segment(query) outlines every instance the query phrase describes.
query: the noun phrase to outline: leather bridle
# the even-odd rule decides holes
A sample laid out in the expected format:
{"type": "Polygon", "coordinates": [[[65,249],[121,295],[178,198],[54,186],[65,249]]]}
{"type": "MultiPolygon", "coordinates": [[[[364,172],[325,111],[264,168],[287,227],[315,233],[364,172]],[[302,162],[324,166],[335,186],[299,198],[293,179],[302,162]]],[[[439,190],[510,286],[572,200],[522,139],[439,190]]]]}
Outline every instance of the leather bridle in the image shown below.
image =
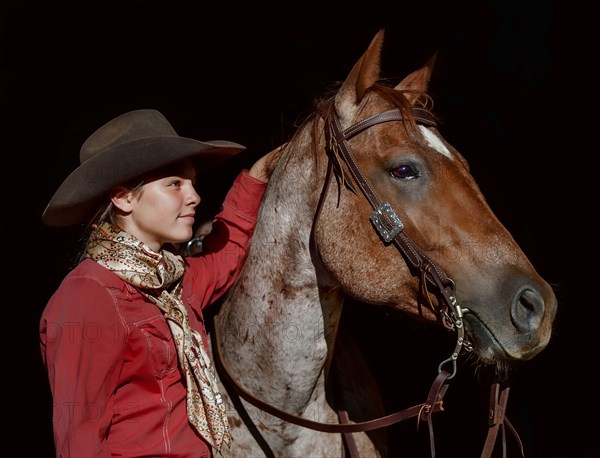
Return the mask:
{"type": "MultiPolygon", "coordinates": [[[[394,244],[401,253],[415,275],[419,275],[422,295],[427,301],[428,306],[443,325],[457,333],[457,341],[451,356],[438,365],[438,373],[431,386],[426,401],[389,415],[372,420],[356,423],[350,421],[346,411],[340,410],[338,414],[340,423],[335,424],[312,421],[281,410],[255,397],[232,378],[226,364],[219,354],[216,326],[212,327],[215,337],[213,344],[216,365],[228,389],[232,387],[236,395],[258,408],[285,421],[318,431],[343,434],[350,457],[358,457],[358,451],[351,433],[370,431],[388,426],[416,416],[419,421],[427,421],[429,429],[431,457],[435,457],[435,445],[432,421],[432,414],[443,410],[443,398],[448,387],[447,382],[455,376],[457,369],[457,360],[462,350],[472,350],[471,345],[464,337],[463,314],[465,310],[456,302],[454,281],[438,265],[424,253],[404,231],[403,223],[389,203],[380,199],[360,169],[346,141],[371,127],[381,123],[406,120],[398,107],[366,118],[342,131],[337,115],[333,109],[325,122],[326,151],[329,159],[325,180],[313,222],[313,237],[315,223],[319,217],[333,169],[341,189],[344,185],[357,194],[352,182],[358,187],[373,209],[370,221],[385,244],[394,244]],[[444,365],[452,364],[452,372],[444,371],[444,365]],[[432,294],[437,297],[437,302],[430,299],[432,294]]],[[[499,430],[502,435],[503,456],[506,457],[506,441],[505,424],[514,435],[523,454],[523,446],[516,431],[505,416],[509,387],[494,383],[491,388],[487,435],[480,458],[491,457],[499,430]]],[[[436,120],[430,112],[422,108],[412,107],[412,117],[416,123],[428,127],[436,127],[436,120]]],[[[267,455],[268,444],[261,444],[267,455]]],[[[238,408],[243,407],[238,401],[238,408]]]]}
{"type": "MultiPolygon", "coordinates": [[[[331,163],[335,166],[337,176],[356,194],[356,191],[348,179],[341,162],[343,161],[352,178],[374,210],[370,217],[371,222],[385,244],[393,243],[402,254],[412,270],[420,276],[423,297],[428,300],[429,307],[446,327],[458,332],[457,346],[450,360],[453,362],[453,372],[449,379],[455,375],[458,354],[465,343],[461,308],[456,301],[454,283],[436,263],[424,253],[404,231],[404,225],[390,204],[380,199],[362,172],[349,148],[348,140],[372,126],[391,121],[404,121],[403,115],[398,107],[366,118],[341,132],[338,116],[333,112],[325,126],[326,150],[331,163]],[[438,305],[431,301],[428,285],[434,288],[434,292],[438,293],[438,305]]],[[[435,118],[426,110],[419,108],[412,108],[413,116],[417,123],[430,127],[436,126],[435,118]]],[[[330,173],[329,169],[325,182],[329,181],[330,173]]]]}

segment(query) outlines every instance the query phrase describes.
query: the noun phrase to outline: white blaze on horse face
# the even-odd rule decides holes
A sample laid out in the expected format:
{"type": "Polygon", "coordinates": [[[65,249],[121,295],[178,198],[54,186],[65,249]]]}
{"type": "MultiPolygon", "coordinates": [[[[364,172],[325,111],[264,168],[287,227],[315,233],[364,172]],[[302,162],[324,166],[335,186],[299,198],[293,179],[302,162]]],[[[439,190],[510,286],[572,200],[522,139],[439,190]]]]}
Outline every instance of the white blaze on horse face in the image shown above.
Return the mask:
{"type": "Polygon", "coordinates": [[[448,157],[452,157],[450,152],[438,136],[426,127],[419,124],[419,128],[423,134],[427,142],[427,144],[435,150],[448,157]]]}

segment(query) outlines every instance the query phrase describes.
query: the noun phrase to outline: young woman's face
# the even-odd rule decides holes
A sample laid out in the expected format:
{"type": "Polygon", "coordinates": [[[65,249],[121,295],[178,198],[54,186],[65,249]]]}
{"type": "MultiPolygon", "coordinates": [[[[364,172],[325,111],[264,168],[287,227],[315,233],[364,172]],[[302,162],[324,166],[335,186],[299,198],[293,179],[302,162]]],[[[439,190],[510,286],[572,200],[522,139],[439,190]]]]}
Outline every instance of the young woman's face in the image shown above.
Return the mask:
{"type": "Polygon", "coordinates": [[[130,212],[125,216],[123,229],[147,244],[156,251],[165,243],[180,243],[189,240],[193,234],[195,210],[201,199],[195,190],[194,185],[196,174],[193,166],[188,162],[165,172],[155,174],[147,178],[146,182],[139,192],[130,194],[129,198],[130,212]]]}

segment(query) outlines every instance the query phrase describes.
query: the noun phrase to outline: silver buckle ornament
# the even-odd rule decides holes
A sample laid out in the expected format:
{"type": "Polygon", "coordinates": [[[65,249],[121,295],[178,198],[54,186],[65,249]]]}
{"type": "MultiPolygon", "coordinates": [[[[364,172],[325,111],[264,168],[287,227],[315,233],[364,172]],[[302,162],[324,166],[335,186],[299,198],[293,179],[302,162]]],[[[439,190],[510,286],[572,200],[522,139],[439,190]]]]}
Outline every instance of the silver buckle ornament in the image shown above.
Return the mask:
{"type": "Polygon", "coordinates": [[[403,224],[388,202],[384,202],[379,205],[379,207],[371,214],[370,219],[380,235],[386,243],[391,242],[404,228],[403,224]]]}

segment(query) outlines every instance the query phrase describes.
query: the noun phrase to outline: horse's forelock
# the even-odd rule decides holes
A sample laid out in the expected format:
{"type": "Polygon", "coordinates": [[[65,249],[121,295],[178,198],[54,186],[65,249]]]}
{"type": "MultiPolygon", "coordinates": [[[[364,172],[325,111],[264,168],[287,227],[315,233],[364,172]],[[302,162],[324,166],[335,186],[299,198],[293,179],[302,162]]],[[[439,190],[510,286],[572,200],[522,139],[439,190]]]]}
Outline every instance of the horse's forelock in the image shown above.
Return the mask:
{"type": "Polygon", "coordinates": [[[409,93],[415,97],[417,106],[426,110],[432,114],[431,110],[433,106],[433,102],[431,98],[427,93],[410,90],[400,91],[390,86],[377,83],[370,90],[378,94],[393,105],[394,107],[399,109],[402,115],[403,123],[407,132],[419,138],[423,137],[419,129],[412,110],[413,106],[409,100],[405,93],[409,93]]]}

